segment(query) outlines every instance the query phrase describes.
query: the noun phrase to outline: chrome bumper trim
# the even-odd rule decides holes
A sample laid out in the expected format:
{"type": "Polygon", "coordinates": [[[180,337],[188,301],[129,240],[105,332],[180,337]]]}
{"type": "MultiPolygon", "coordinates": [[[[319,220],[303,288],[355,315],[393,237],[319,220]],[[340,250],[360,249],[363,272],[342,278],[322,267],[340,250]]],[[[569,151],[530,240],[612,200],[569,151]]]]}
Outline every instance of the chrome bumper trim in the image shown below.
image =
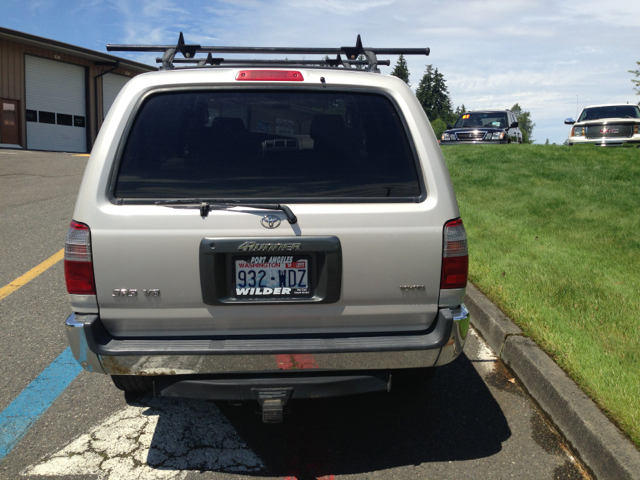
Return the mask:
{"type": "Polygon", "coordinates": [[[67,321],[67,333],[74,356],[86,370],[115,375],[164,375],[238,373],[269,373],[293,368],[332,371],[361,370],[381,370],[438,366],[451,362],[462,352],[469,324],[469,315],[465,305],[461,305],[456,309],[440,309],[435,329],[423,335],[384,337],[368,337],[361,339],[326,339],[323,346],[319,343],[297,343],[300,351],[282,347],[284,343],[261,346],[253,342],[254,348],[244,353],[241,348],[230,348],[223,345],[209,346],[205,352],[202,340],[195,345],[193,353],[182,347],[172,355],[170,350],[157,351],[158,342],[153,342],[155,350],[146,352],[142,342],[137,343],[139,348],[131,350],[114,340],[113,344],[102,337],[96,342],[92,325],[98,318],[94,315],[71,315],[67,321]],[[110,352],[109,345],[115,345],[110,352]]]}
{"type": "Polygon", "coordinates": [[[84,330],[84,326],[87,316],[73,313],[69,316],[65,322],[65,328],[69,345],[76,361],[81,365],[83,369],[91,372],[106,373],[103,368],[98,356],[94,352],[89,349],[84,330]]]}
{"type": "Polygon", "coordinates": [[[640,139],[636,136],[632,137],[608,137],[602,138],[602,137],[587,139],[584,137],[569,137],[569,144],[575,146],[600,146],[604,147],[609,146],[613,147],[618,146],[640,146],[640,139]]]}
{"type": "Polygon", "coordinates": [[[435,365],[436,366],[444,365],[453,361],[462,353],[468,332],[470,321],[470,315],[468,310],[464,304],[461,304],[458,308],[452,309],[453,319],[453,325],[450,338],[446,345],[442,349],[441,353],[435,365]]]}
{"type": "Polygon", "coordinates": [[[217,355],[207,356],[197,355],[116,356],[100,356],[105,372],[112,375],[172,375],[195,374],[237,373],[269,373],[286,371],[290,372],[299,369],[312,369],[316,371],[383,370],[401,368],[434,367],[441,349],[432,350],[403,352],[368,352],[325,354],[245,355],[217,355]]]}

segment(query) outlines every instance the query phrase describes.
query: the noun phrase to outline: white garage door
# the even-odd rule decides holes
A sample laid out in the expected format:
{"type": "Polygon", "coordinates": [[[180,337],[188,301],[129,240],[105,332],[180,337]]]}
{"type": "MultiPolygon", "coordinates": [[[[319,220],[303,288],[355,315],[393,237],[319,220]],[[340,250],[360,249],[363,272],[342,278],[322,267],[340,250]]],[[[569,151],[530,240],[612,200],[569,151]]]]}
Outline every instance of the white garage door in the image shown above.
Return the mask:
{"type": "Polygon", "coordinates": [[[130,77],[110,73],[103,76],[103,118],[106,116],[122,87],[129,81],[130,77]]]}
{"type": "Polygon", "coordinates": [[[64,63],[33,56],[25,55],[25,64],[27,139],[27,149],[78,152],[87,152],[86,129],[87,123],[85,98],[86,92],[84,67],[64,63]]]}

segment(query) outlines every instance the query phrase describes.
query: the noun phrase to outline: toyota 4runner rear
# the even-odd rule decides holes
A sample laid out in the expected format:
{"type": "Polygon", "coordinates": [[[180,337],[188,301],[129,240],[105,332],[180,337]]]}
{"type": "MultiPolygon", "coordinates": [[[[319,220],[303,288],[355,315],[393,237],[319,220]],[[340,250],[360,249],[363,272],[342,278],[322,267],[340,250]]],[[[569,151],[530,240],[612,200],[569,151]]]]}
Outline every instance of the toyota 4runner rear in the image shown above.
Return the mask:
{"type": "MultiPolygon", "coordinates": [[[[163,70],[134,77],[121,91],[103,125],[88,162],[65,247],[65,276],[73,313],[65,323],[74,356],[86,370],[111,375],[118,389],[135,392],[153,391],[153,395],[259,401],[266,421],[281,421],[283,405],[291,398],[311,398],[387,390],[429,379],[435,367],[451,362],[462,352],[470,318],[463,303],[468,267],[466,236],[445,162],[426,116],[409,87],[398,78],[377,74],[378,53],[428,54],[428,49],[363,49],[359,40],[355,48],[315,49],[310,53],[337,54],[336,60],[302,61],[279,61],[279,66],[212,58],[211,52],[247,53],[247,49],[185,45],[182,39],[177,47],[164,47],[163,70]],[[174,69],[176,50],[199,67],[174,69]],[[196,52],[210,53],[207,59],[193,59],[196,52]]],[[[252,49],[253,53],[295,53],[289,49],[252,49]]]]}

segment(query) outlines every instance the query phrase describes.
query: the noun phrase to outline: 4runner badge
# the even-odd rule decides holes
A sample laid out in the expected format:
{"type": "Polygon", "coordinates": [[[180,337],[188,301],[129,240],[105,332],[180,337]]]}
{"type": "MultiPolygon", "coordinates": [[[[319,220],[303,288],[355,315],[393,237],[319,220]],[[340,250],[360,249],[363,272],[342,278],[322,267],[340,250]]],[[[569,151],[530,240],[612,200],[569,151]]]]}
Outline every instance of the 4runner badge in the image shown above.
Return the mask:
{"type": "Polygon", "coordinates": [[[254,251],[299,251],[301,247],[301,243],[258,243],[254,241],[245,242],[238,247],[238,250],[245,252],[254,251]]]}

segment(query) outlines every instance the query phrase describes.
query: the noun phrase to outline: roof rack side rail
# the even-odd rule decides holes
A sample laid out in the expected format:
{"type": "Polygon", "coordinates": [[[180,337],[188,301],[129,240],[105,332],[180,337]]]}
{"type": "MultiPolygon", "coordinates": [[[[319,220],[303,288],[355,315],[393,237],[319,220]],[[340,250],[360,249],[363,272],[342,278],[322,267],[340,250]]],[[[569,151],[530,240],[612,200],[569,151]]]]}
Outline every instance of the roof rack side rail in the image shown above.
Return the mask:
{"type": "Polygon", "coordinates": [[[223,63],[251,64],[256,61],[244,60],[213,58],[211,54],[259,54],[282,55],[336,55],[335,59],[308,62],[306,61],[273,61],[289,65],[303,65],[308,64],[350,68],[354,65],[368,65],[367,71],[379,72],[377,65],[389,65],[388,61],[379,61],[377,55],[430,55],[430,48],[375,48],[363,47],[360,34],[357,38],[356,45],[352,47],[325,48],[285,47],[242,47],[202,46],[198,44],[186,44],[181,31],[177,45],[123,45],[107,44],[107,51],[154,52],[164,52],[161,62],[163,69],[174,69],[174,63],[184,63],[175,59],[176,53],[181,52],[185,60],[193,60],[197,53],[208,53],[207,59],[199,59],[195,62],[197,66],[216,65],[223,63]],[[363,64],[358,58],[362,55],[365,59],[363,64]],[[346,59],[342,59],[341,55],[345,55],[346,59]]]}

